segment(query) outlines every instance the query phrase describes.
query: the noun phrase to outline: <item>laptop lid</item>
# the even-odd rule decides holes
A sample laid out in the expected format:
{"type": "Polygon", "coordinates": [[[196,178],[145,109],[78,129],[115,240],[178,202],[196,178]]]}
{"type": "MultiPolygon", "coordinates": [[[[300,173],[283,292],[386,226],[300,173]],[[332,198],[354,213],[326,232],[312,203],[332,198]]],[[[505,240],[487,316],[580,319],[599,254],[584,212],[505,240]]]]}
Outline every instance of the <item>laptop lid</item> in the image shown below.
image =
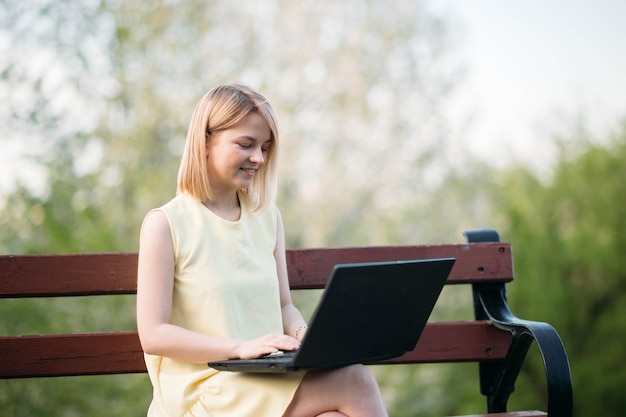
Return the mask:
{"type": "Polygon", "coordinates": [[[397,357],[414,348],[425,326],[455,261],[452,257],[435,259],[347,264],[339,264],[335,266],[316,309],[311,318],[308,329],[299,349],[292,357],[286,358],[273,357],[248,360],[232,360],[208,363],[212,368],[243,372],[280,372],[307,369],[324,369],[397,357]]]}

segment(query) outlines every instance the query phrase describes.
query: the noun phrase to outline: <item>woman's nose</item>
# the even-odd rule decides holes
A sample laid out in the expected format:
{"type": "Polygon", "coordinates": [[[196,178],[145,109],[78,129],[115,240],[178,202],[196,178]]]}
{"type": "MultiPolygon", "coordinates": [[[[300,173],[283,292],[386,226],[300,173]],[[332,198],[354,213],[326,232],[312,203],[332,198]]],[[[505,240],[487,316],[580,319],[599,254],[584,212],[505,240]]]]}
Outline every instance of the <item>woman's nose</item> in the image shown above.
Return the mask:
{"type": "Polygon", "coordinates": [[[251,161],[259,164],[263,164],[265,160],[263,149],[259,147],[254,149],[250,157],[251,161]]]}

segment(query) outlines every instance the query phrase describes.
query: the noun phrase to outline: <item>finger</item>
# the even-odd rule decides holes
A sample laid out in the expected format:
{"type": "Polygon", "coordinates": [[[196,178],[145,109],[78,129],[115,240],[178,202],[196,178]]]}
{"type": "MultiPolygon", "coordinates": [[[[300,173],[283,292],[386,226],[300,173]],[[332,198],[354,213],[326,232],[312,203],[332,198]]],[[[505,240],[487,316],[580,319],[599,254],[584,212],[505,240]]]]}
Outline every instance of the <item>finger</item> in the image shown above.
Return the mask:
{"type": "Polygon", "coordinates": [[[298,340],[288,335],[280,334],[269,334],[259,340],[262,346],[276,350],[290,351],[295,350],[299,348],[300,344],[298,340]]]}
{"type": "Polygon", "coordinates": [[[300,344],[298,340],[290,336],[285,336],[280,338],[274,346],[275,347],[280,350],[285,350],[290,351],[295,350],[299,348],[300,344]]]}

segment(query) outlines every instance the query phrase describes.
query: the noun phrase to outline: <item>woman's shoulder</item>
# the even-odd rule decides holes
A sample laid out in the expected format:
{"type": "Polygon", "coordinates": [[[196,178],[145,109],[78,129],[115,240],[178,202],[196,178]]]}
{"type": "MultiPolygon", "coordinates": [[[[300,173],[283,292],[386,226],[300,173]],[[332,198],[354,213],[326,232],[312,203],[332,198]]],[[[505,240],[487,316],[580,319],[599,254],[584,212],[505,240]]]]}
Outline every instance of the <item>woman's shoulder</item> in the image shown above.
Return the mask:
{"type": "Polygon", "coordinates": [[[197,202],[194,198],[186,194],[182,193],[177,195],[169,201],[158,208],[154,209],[155,210],[161,211],[167,214],[173,213],[182,212],[195,208],[202,203],[197,202]]]}
{"type": "Polygon", "coordinates": [[[144,219],[141,230],[142,230],[142,235],[148,233],[152,234],[157,233],[158,234],[165,231],[169,232],[170,228],[168,218],[164,212],[157,208],[152,210],[148,212],[144,219]]]}
{"type": "Polygon", "coordinates": [[[274,203],[272,203],[261,209],[253,211],[248,208],[248,212],[250,212],[253,216],[261,219],[270,221],[274,223],[279,219],[281,215],[278,206],[274,203]]]}
{"type": "Polygon", "coordinates": [[[188,212],[190,208],[196,205],[192,197],[184,194],[179,194],[164,204],[149,211],[144,218],[144,224],[150,219],[156,217],[166,221],[171,222],[172,218],[175,218],[180,215],[184,216],[185,212],[188,212]]]}

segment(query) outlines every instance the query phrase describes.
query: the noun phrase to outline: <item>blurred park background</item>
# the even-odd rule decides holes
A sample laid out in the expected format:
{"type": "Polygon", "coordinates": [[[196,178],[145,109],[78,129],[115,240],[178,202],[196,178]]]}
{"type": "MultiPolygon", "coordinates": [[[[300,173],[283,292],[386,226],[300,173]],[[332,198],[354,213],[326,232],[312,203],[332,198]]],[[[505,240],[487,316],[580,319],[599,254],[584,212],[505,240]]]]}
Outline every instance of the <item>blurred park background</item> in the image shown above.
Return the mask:
{"type": "MultiPolygon", "coordinates": [[[[191,112],[203,93],[218,83],[241,80],[266,94],[278,112],[282,137],[279,203],[285,222],[289,247],[461,242],[463,229],[494,226],[514,247],[516,281],[508,287],[511,309],[522,318],[551,322],[561,334],[572,365],[576,416],[622,417],[626,412],[624,350],[626,339],[626,223],[626,83],[623,21],[626,9],[619,1],[489,2],[395,0],[243,1],[159,0],[0,0],[0,254],[137,251],[139,227],[146,212],[174,196],[176,174],[191,112]]],[[[111,376],[0,381],[0,416],[144,416],[152,389],[146,375],[111,376]]],[[[485,401],[479,393],[476,364],[375,368],[392,416],[434,416],[485,412],[485,401]]],[[[121,295],[105,302],[94,298],[0,301],[0,335],[14,334],[135,329],[134,297],[121,295]]],[[[542,364],[532,349],[510,402],[510,409],[546,408],[542,364]]],[[[434,312],[462,319],[472,315],[470,294],[451,295],[452,304],[434,312]]],[[[297,297],[305,310],[311,301],[297,297]]]]}

